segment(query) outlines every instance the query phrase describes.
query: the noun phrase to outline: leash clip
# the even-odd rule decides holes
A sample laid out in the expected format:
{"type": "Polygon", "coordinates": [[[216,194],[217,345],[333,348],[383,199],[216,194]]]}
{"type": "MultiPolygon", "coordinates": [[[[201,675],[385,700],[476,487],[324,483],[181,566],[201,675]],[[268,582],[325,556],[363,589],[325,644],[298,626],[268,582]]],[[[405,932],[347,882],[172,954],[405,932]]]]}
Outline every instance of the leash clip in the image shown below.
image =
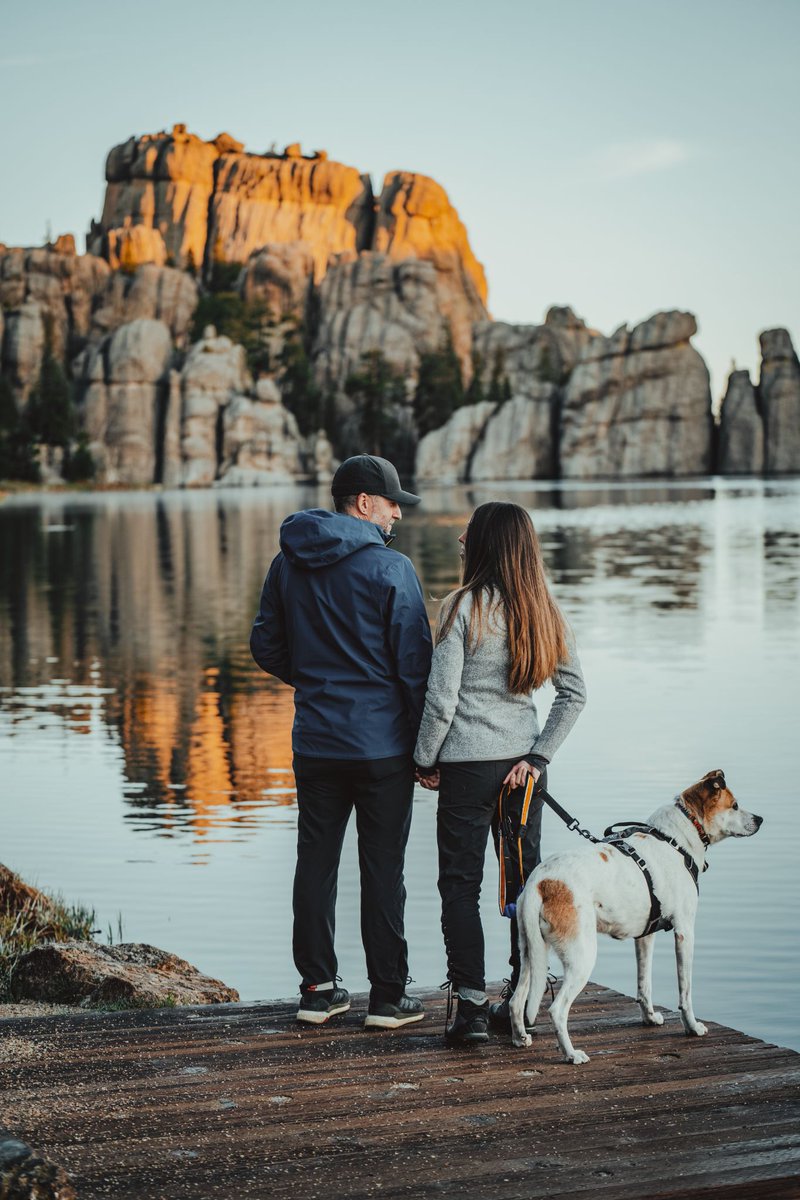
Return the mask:
{"type": "Polygon", "coordinates": [[[573,831],[578,830],[579,826],[579,822],[577,818],[573,818],[567,826],[568,831],[573,831]]]}

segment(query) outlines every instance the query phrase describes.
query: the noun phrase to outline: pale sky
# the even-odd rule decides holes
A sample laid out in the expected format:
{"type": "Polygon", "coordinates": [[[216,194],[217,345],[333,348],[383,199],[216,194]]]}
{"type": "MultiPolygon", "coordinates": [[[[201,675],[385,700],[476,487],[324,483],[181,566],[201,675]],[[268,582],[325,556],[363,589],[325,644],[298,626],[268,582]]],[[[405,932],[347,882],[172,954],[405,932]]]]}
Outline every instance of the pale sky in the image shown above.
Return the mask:
{"type": "Polygon", "coordinates": [[[604,334],[670,307],[694,311],[701,331],[694,341],[712,370],[712,394],[719,398],[731,360],[757,373],[759,331],[784,325],[800,343],[799,242],[800,0],[430,0],[381,5],[360,0],[310,0],[294,6],[269,0],[140,0],[135,6],[88,0],[0,0],[0,242],[40,245],[46,230],[75,233],[81,251],[90,218],[101,214],[106,152],[127,137],[184,123],[202,138],[227,130],[254,152],[296,140],[372,175],[375,188],[392,168],[433,175],[445,188],[467,226],[474,251],[487,271],[492,316],[519,323],[539,323],[551,304],[567,304],[604,334]]]}

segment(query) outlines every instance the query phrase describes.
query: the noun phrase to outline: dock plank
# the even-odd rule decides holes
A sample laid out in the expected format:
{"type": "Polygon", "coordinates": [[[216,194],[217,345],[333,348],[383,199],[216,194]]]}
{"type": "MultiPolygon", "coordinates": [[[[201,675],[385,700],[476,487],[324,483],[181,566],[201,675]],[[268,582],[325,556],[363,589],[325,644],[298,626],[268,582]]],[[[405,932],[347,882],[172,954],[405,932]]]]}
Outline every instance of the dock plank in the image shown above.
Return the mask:
{"type": "Polygon", "coordinates": [[[516,1050],[501,1036],[479,1050],[448,1049],[443,1043],[444,1001],[439,991],[426,996],[426,1021],[392,1033],[362,1030],[364,998],[354,998],[353,1011],[319,1028],[298,1027],[291,1002],[0,1020],[1,1122],[67,1168],[82,1200],[104,1197],[181,1200],[310,1197],[468,1197],[478,1200],[580,1197],[682,1200],[800,1197],[800,1055],[713,1023],[705,1039],[687,1039],[674,1012],[661,1028],[643,1027],[633,999],[591,983],[573,1008],[572,1037],[592,1058],[580,1068],[563,1063],[546,1019],[530,1050],[516,1050]]]}

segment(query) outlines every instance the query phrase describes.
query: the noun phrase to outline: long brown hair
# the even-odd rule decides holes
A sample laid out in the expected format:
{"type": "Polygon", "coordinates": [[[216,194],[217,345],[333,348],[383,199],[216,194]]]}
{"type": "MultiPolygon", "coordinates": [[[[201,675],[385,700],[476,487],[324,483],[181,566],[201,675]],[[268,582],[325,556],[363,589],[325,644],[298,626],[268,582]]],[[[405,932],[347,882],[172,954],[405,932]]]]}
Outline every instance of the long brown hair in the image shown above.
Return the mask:
{"type": "Polygon", "coordinates": [[[466,595],[471,594],[473,603],[468,633],[468,643],[474,648],[480,641],[485,628],[484,589],[488,589],[501,602],[505,612],[509,652],[509,691],[513,694],[524,694],[541,687],[554,673],[559,663],[567,659],[566,628],[564,619],[548,588],[540,546],[531,518],[525,509],[513,503],[489,502],[477,507],[470,520],[465,537],[461,587],[446,598],[437,640],[443,639],[451,629],[460,604],[466,595]]]}

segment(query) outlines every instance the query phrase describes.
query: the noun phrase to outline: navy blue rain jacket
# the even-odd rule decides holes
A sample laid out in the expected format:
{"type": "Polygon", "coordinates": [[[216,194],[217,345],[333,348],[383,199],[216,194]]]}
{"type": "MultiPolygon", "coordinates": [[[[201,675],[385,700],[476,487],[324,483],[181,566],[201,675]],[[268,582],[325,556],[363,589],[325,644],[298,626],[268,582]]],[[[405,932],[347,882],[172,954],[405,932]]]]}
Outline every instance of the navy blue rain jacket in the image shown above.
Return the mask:
{"type": "Polygon", "coordinates": [[[262,669],[295,688],[294,752],[312,757],[359,760],[378,759],[412,752],[422,713],[431,659],[431,633],[419,581],[409,559],[386,546],[379,526],[352,516],[314,509],[293,514],[281,523],[280,552],[269,567],[250,641],[253,657],[262,669]]]}

